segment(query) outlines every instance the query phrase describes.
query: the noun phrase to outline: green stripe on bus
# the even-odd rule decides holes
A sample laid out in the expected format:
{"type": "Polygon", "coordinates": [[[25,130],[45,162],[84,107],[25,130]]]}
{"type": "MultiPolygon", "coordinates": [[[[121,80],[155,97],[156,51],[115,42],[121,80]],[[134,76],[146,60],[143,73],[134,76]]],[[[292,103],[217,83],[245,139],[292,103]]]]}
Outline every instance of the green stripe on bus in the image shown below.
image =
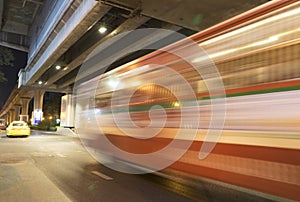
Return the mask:
{"type": "MultiPolygon", "coordinates": [[[[277,88],[270,89],[258,90],[246,92],[241,92],[237,93],[227,94],[226,97],[234,97],[250,95],[261,94],[271,93],[280,92],[291,91],[296,90],[300,90],[300,86],[291,86],[287,87],[277,88]]],[[[200,100],[204,100],[211,99],[220,98],[219,94],[218,96],[206,96],[198,99],[200,100]]]]}
{"type": "MultiPolygon", "coordinates": [[[[129,112],[136,112],[149,111],[153,106],[158,105],[162,108],[167,109],[171,109],[175,108],[176,109],[173,105],[172,102],[160,102],[162,103],[145,104],[147,105],[137,106],[132,106],[128,108],[116,108],[112,110],[103,110],[102,113],[103,114],[117,113],[121,113],[125,112],[129,110],[129,112]]],[[[262,94],[280,92],[291,91],[296,90],[300,90],[300,86],[291,86],[287,87],[277,88],[270,89],[258,90],[246,92],[242,92],[229,94],[226,95],[227,98],[232,97],[244,96],[251,95],[262,94]]],[[[220,98],[224,98],[224,95],[215,95],[217,96],[212,96],[198,97],[197,99],[198,101],[205,100],[215,99],[220,98]]],[[[184,103],[185,106],[189,106],[187,105],[193,106],[192,103],[196,100],[192,99],[187,99],[178,102],[184,103]]]]}

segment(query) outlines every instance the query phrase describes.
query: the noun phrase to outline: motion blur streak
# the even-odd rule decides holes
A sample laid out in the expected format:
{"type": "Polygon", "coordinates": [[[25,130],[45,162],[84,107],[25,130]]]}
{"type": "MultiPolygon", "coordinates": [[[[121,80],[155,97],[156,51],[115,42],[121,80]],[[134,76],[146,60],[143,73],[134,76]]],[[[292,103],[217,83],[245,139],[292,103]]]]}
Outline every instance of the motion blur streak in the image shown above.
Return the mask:
{"type": "MultiPolygon", "coordinates": [[[[172,140],[179,129],[184,130],[187,138],[189,134],[188,128],[180,129],[180,121],[182,117],[180,110],[182,102],[189,99],[188,95],[180,100],[173,96],[172,91],[183,90],[181,85],[175,78],[166,76],[164,69],[150,64],[166,64],[185,78],[197,96],[198,106],[185,106],[189,113],[188,119],[192,122],[199,114],[195,113],[194,107],[200,107],[200,123],[196,137],[188,151],[176,162],[164,171],[175,170],[191,174],[196,178],[200,176],[294,200],[300,201],[300,57],[300,1],[273,1],[260,8],[260,14],[256,16],[257,10],[250,16],[251,12],[226,22],[226,26],[220,25],[218,33],[208,36],[202,33],[209,33],[210,30],[199,33],[191,37],[206,51],[217,67],[220,73],[226,89],[227,107],[226,119],[224,128],[213,128],[210,124],[211,117],[212,99],[218,99],[218,91],[213,94],[209,93],[204,80],[198,79],[199,75],[189,67],[185,61],[176,59],[171,55],[161,51],[157,51],[116,69],[79,86],[77,90],[77,96],[78,108],[76,118],[78,130],[85,134],[84,141],[87,146],[93,147],[99,136],[106,135],[112,143],[121,149],[134,154],[143,154],[157,151],[167,146],[172,140]],[[198,156],[199,150],[204,142],[204,137],[208,130],[222,131],[222,135],[217,145],[207,158],[200,160],[198,156]],[[122,132],[122,128],[129,128],[132,121],[141,128],[151,126],[144,131],[160,129],[158,135],[147,140],[130,137],[122,132]],[[135,88],[143,84],[132,97],[129,106],[111,105],[112,94],[114,90],[126,94],[130,88],[135,88]],[[105,83],[111,78],[122,83],[115,89],[109,86],[97,89],[99,79],[105,83]],[[171,91],[153,84],[156,79],[163,79],[168,81],[172,84],[171,91]],[[164,118],[159,113],[149,116],[149,109],[159,104],[165,111],[164,118]],[[113,109],[121,117],[121,125],[116,126],[112,113],[113,109]],[[81,99],[84,93],[89,94],[97,93],[90,96],[92,102],[85,104],[81,99]],[[122,119],[123,108],[129,107],[131,117],[122,119]],[[164,127],[160,128],[162,118],[166,119],[164,127]],[[285,2],[284,6],[278,7],[279,2],[285,2]]],[[[209,72],[210,67],[205,57],[195,57],[188,46],[184,46],[184,40],[166,48],[183,48],[190,56],[192,62],[203,70],[209,72]]],[[[97,152],[106,156],[113,162],[123,160],[111,153],[104,145],[93,149],[97,152]]],[[[212,81],[216,78],[212,75],[207,79],[212,81]]],[[[141,166],[142,162],[129,162],[141,166]]],[[[123,100],[121,95],[118,99],[123,100]]]]}

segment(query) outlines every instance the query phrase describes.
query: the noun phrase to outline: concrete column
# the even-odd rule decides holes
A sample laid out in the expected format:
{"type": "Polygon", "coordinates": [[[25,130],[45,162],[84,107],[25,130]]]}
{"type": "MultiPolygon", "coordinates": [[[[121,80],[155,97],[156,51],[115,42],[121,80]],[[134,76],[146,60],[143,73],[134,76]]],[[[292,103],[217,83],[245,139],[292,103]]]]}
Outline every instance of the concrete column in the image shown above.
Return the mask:
{"type": "Polygon", "coordinates": [[[9,112],[9,123],[13,122],[15,117],[14,118],[15,110],[16,109],[10,109],[9,112]]]}
{"type": "Polygon", "coordinates": [[[9,123],[9,119],[10,121],[9,116],[9,112],[7,112],[5,116],[6,116],[6,123],[9,123]]]}
{"type": "Polygon", "coordinates": [[[34,95],[34,110],[37,109],[38,109],[42,111],[43,101],[45,91],[43,90],[35,90],[34,95]]]}
{"type": "Polygon", "coordinates": [[[36,125],[37,124],[41,121],[42,121],[43,114],[42,110],[43,106],[43,100],[45,91],[43,90],[35,90],[34,95],[34,108],[32,114],[33,112],[32,117],[33,117],[32,121],[32,124],[36,125]]]}
{"type": "Polygon", "coordinates": [[[20,120],[20,115],[21,105],[14,105],[15,112],[14,115],[14,120],[20,120]]]}
{"type": "Polygon", "coordinates": [[[61,118],[60,126],[67,127],[74,127],[74,123],[75,109],[75,105],[74,98],[71,94],[67,94],[69,95],[62,96],[61,103],[61,111],[60,120],[61,118]]]}
{"type": "Polygon", "coordinates": [[[21,116],[20,119],[26,122],[30,121],[29,120],[28,107],[29,109],[29,103],[31,99],[32,98],[23,97],[21,98],[22,104],[21,116]]]}
{"type": "Polygon", "coordinates": [[[21,114],[24,115],[30,115],[28,113],[29,103],[31,99],[31,98],[22,97],[21,99],[22,103],[22,110],[21,114]]]}
{"type": "Polygon", "coordinates": [[[7,112],[6,115],[6,124],[9,123],[10,118],[9,117],[9,112],[7,112]]]}

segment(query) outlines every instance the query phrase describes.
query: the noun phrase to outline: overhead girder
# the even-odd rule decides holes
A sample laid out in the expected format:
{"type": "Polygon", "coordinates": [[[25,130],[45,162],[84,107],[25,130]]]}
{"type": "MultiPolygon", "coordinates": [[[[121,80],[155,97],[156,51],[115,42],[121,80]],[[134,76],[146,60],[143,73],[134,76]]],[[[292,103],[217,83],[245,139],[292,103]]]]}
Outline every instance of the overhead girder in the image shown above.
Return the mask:
{"type": "Polygon", "coordinates": [[[103,0],[99,2],[101,2],[108,5],[125,9],[132,10],[138,8],[140,9],[140,14],[146,16],[170,23],[176,25],[187,28],[192,30],[199,31],[214,25],[257,6],[263,3],[268,2],[268,0],[254,0],[250,1],[246,0],[233,1],[223,0],[173,0],[130,0],[132,1],[124,0],[103,0]]]}
{"type": "MultiPolygon", "coordinates": [[[[64,29],[62,33],[58,33],[56,37],[45,51],[44,55],[48,48],[49,54],[47,58],[45,55],[40,58],[36,65],[26,72],[26,80],[25,85],[33,85],[42,75],[46,70],[50,68],[53,63],[59,59],[63,53],[64,53],[85,33],[86,33],[91,26],[108,12],[111,7],[109,6],[101,5],[98,3],[89,11],[85,10],[90,14],[84,17],[72,30],[68,30],[64,29]],[[60,38],[64,36],[66,38],[60,38]]],[[[73,20],[79,20],[77,16],[73,16],[73,20]]],[[[72,22],[69,24],[69,28],[75,25],[70,25],[72,22]]],[[[79,12],[78,15],[82,15],[79,12]]]]}
{"type": "MultiPolygon", "coordinates": [[[[83,63],[84,61],[93,50],[98,46],[107,40],[119,33],[132,30],[138,27],[150,19],[147,17],[140,16],[136,16],[127,20],[122,24],[119,26],[109,34],[94,44],[81,54],[78,56],[73,60],[66,67],[68,68],[64,71],[61,71],[54,75],[47,81],[47,85],[50,85],[57,81],[57,80],[61,78],[68,73],[69,73],[83,63]]],[[[65,87],[68,85],[62,85],[59,87],[65,87]]]]}
{"type": "MultiPolygon", "coordinates": [[[[200,30],[213,25],[217,22],[233,16],[267,1],[268,0],[256,0],[249,3],[244,0],[236,2],[231,2],[231,4],[221,5],[219,0],[213,0],[209,2],[194,0],[176,1],[172,0],[156,1],[137,0],[135,1],[117,0],[108,0],[104,1],[100,1],[102,6],[107,5],[124,9],[138,15],[134,18],[130,18],[116,29],[112,31],[105,37],[97,42],[85,51],[72,60],[69,64],[66,65],[66,70],[53,74],[47,81],[47,85],[50,86],[82,64],[91,51],[96,47],[100,45],[104,49],[106,48],[103,42],[121,32],[126,31],[126,25],[130,30],[135,29],[134,23],[134,19],[137,19],[137,16],[148,16],[148,19],[153,18],[168,22],[172,25],[177,25],[195,30],[200,30]],[[225,15],[220,15],[220,13],[224,13],[224,6],[228,8],[225,15]],[[134,25],[127,25],[124,23],[130,23],[134,25]],[[216,12],[211,12],[212,7],[216,12]]],[[[60,87],[65,87],[73,83],[74,83],[75,78],[70,78],[59,84],[60,87]]],[[[79,77],[82,78],[90,73],[86,72],[79,77]]],[[[93,73],[97,70],[95,69],[90,71],[93,73]]]]}
{"type": "Polygon", "coordinates": [[[28,52],[28,37],[24,35],[17,34],[1,31],[0,32],[0,45],[6,47],[17,50],[25,52],[28,52]]]}
{"type": "MultiPolygon", "coordinates": [[[[88,68],[88,71],[84,71],[77,75],[77,78],[72,78],[59,85],[62,88],[72,84],[76,81],[74,80],[80,80],[93,74],[101,69],[105,69],[109,67],[116,59],[120,59],[126,55],[126,53],[130,53],[135,51],[144,49],[148,47],[152,44],[161,40],[169,36],[174,32],[182,28],[175,26],[176,25],[170,26],[168,24],[168,30],[172,30],[172,31],[166,31],[162,29],[157,29],[149,30],[146,35],[142,35],[138,36],[141,38],[135,38],[136,40],[129,45],[125,45],[125,48],[121,48],[117,44],[115,48],[111,48],[111,53],[104,54],[100,54],[97,56],[97,60],[102,62],[101,63],[101,67],[97,64],[88,68]],[[106,56],[109,55],[108,57],[106,56]]],[[[104,51],[106,47],[101,46],[97,48],[99,52],[104,51]]],[[[122,40],[122,38],[118,40],[122,40]]]]}

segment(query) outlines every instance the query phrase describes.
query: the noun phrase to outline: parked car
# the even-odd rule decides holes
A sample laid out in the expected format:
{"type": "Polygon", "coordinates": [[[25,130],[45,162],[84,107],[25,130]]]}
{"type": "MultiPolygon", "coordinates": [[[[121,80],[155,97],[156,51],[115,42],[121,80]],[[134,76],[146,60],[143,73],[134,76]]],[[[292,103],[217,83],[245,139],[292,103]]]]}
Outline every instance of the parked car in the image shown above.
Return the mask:
{"type": "Polygon", "coordinates": [[[13,122],[9,124],[9,125],[6,129],[6,133],[8,137],[11,136],[29,136],[30,134],[30,129],[27,123],[23,121],[13,121],[13,122]]]}

